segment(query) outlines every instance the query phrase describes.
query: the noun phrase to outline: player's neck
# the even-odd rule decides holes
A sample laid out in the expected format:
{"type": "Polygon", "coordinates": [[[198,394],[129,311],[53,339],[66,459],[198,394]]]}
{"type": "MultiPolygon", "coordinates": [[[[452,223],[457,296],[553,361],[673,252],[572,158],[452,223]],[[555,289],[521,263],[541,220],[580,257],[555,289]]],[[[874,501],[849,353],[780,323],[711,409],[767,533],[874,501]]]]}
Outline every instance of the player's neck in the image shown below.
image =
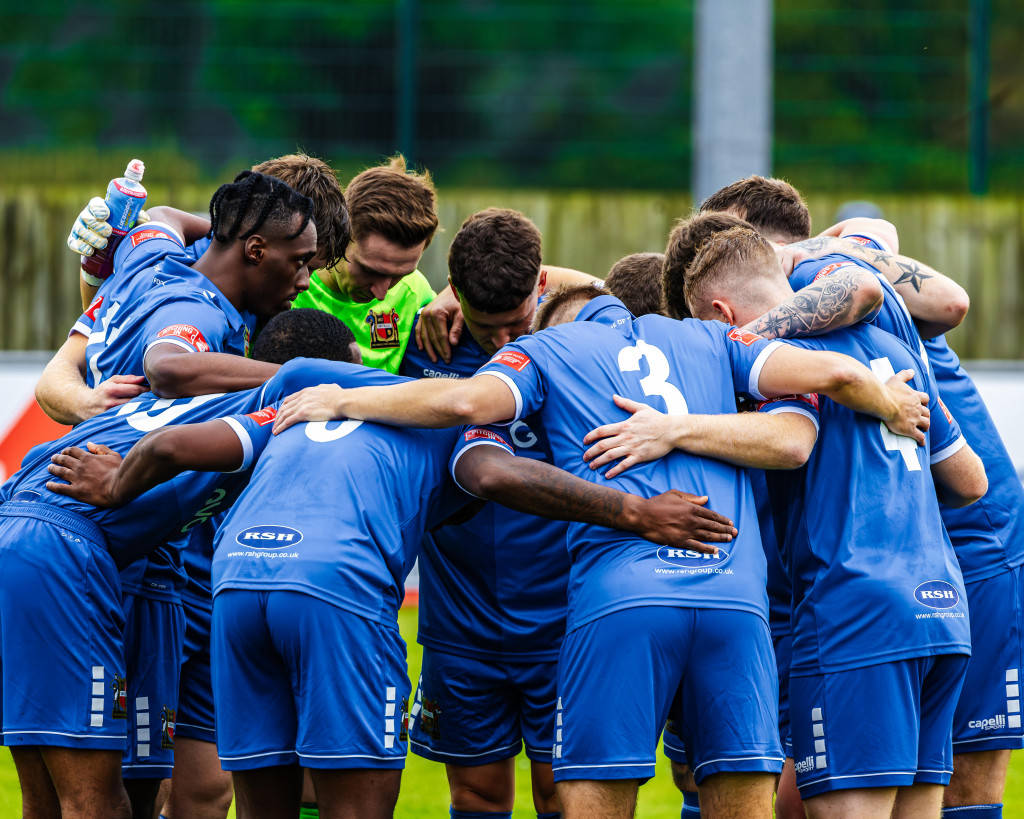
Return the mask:
{"type": "Polygon", "coordinates": [[[243,307],[242,291],[244,286],[244,277],[237,272],[231,253],[231,248],[225,249],[218,248],[215,243],[193,264],[193,269],[199,272],[209,279],[233,306],[241,313],[243,307]]]}

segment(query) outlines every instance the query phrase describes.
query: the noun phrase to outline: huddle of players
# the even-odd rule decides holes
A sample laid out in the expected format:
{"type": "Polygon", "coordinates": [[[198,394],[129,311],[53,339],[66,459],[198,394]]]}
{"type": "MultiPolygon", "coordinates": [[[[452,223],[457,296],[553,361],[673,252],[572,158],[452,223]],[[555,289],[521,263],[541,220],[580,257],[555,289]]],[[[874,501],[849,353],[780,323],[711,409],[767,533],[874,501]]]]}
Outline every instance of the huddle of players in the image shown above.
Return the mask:
{"type": "MultiPolygon", "coordinates": [[[[806,536],[806,515],[828,515],[818,528],[832,548],[847,544],[842,557],[826,577],[799,576],[794,599],[805,604],[803,617],[818,617],[817,634],[827,634],[826,646],[798,646],[795,679],[811,689],[801,693],[799,703],[823,702],[795,717],[806,737],[797,732],[796,747],[813,747],[810,764],[800,750],[798,770],[811,811],[819,794],[836,796],[849,789],[853,777],[855,792],[880,783],[868,793],[888,799],[887,816],[895,795],[893,786],[901,785],[900,800],[907,805],[926,788],[909,786],[914,782],[944,785],[950,764],[942,755],[943,736],[899,750],[911,759],[865,759],[861,714],[845,692],[833,694],[827,672],[883,667],[879,659],[948,655],[940,702],[927,704],[931,710],[954,702],[963,664],[954,659],[967,650],[962,587],[934,509],[924,507],[930,492],[929,470],[920,468],[921,459],[930,450],[939,482],[948,495],[965,501],[978,494],[978,466],[972,462],[954,421],[943,422],[944,412],[932,412],[931,440],[920,449],[910,440],[887,436],[877,422],[844,417],[828,398],[820,405],[806,398],[766,402],[761,414],[700,416],[699,412],[730,413],[734,392],[744,392],[755,399],[814,390],[847,402],[858,372],[828,370],[822,358],[778,363],[795,352],[742,332],[719,332],[719,325],[679,325],[665,318],[634,322],[618,303],[589,286],[548,300],[547,323],[578,319],[569,325],[510,346],[506,344],[527,332],[546,282],[540,259],[540,237],[523,215],[495,209],[470,217],[452,243],[450,280],[468,330],[451,351],[450,360],[437,362],[410,346],[404,361],[405,372],[416,376],[443,376],[458,379],[473,375],[484,364],[484,372],[500,376],[423,384],[429,390],[435,387],[483,391],[483,403],[459,402],[454,417],[426,411],[449,400],[446,393],[401,393],[392,415],[381,420],[410,421],[426,426],[460,421],[515,421],[508,429],[467,429],[460,443],[478,455],[506,455],[512,445],[518,454],[537,454],[592,480],[588,488],[606,482],[582,465],[578,440],[593,428],[626,413],[614,409],[610,396],[633,394],[663,408],[673,416],[650,423],[669,423],[679,434],[675,437],[660,436],[699,454],[731,459],[742,466],[792,466],[806,458],[822,425],[810,464],[799,472],[770,475],[768,497],[785,501],[776,507],[789,517],[780,527],[782,555],[795,568],[805,554],[819,555],[822,545],[812,538],[792,544],[786,542],[787,531],[801,531],[806,536]],[[835,492],[836,481],[866,468],[880,454],[910,475],[886,473],[868,488],[855,487],[846,492],[835,492]],[[928,544],[921,555],[889,555],[879,560],[877,532],[899,521],[908,532],[891,543],[928,544]],[[837,611],[863,616],[884,634],[865,632],[862,640],[842,631],[849,624],[829,623],[823,614],[837,611]],[[844,749],[841,706],[854,708],[858,748],[844,749]],[[858,429],[868,436],[863,459],[847,470],[836,465],[856,457],[848,429],[858,429]],[[852,533],[836,538],[837,521],[848,508],[857,516],[852,533]],[[888,506],[877,497],[857,504],[858,492],[871,491],[883,497],[901,480],[899,491],[888,506]],[[921,600],[946,604],[950,586],[957,602],[938,617],[916,617],[938,609],[921,600]],[[910,597],[901,607],[893,603],[894,589],[902,589],[912,578],[910,597]],[[854,580],[862,580],[860,563],[870,563],[872,580],[863,591],[854,580]],[[825,506],[809,487],[828,487],[834,503],[825,506]],[[890,632],[891,629],[922,632],[908,635],[901,646],[890,632]],[[696,376],[700,367],[718,362],[702,380],[696,376]],[[400,412],[427,412],[426,417],[402,418],[400,412]],[[829,463],[829,477],[809,476],[829,463]],[[814,589],[838,600],[821,600],[807,590],[814,589]],[[520,419],[538,411],[541,424],[520,419]],[[883,522],[863,525],[869,512],[883,522]],[[888,563],[889,574],[882,578],[876,568],[888,563]],[[609,360],[602,362],[603,346],[611,349],[609,360]],[[794,456],[792,440],[805,442],[794,456]],[[818,744],[828,742],[827,752],[818,753],[818,744]],[[915,597],[919,584],[928,595],[915,597]],[[701,383],[713,384],[705,395],[701,383]],[[921,512],[911,519],[908,508],[921,512]]],[[[756,548],[753,502],[743,471],[679,453],[659,465],[626,472],[617,484],[645,497],[672,487],[711,496],[711,504],[739,524],[740,535],[712,557],[694,550],[657,548],[634,537],[611,538],[607,529],[594,529],[594,512],[569,528],[569,554],[565,550],[567,526],[517,514],[492,504],[460,526],[445,526],[425,536],[422,554],[420,639],[425,645],[424,670],[408,719],[413,751],[447,763],[452,788],[453,816],[504,815],[511,809],[511,760],[520,748],[521,736],[532,761],[538,815],[557,814],[549,764],[554,756],[555,778],[567,785],[559,788],[567,815],[588,815],[596,802],[607,808],[594,815],[629,815],[637,781],[652,774],[654,743],[666,716],[674,717],[679,743],[665,742],[686,749],[709,815],[756,815],[770,809],[771,782],[782,765],[779,737],[775,734],[775,681],[767,630],[757,625],[767,619],[767,602],[755,589],[765,586],[762,552],[756,548]],[[570,648],[564,649],[561,666],[557,661],[566,616],[566,584],[569,584],[570,648]],[[723,671],[728,675],[695,685],[695,677],[713,674],[715,651],[724,652],[723,671]],[[629,692],[637,687],[640,668],[656,682],[633,704],[629,692]],[[673,652],[685,648],[686,657],[651,654],[668,636],[673,652]],[[711,609],[715,616],[708,623],[672,622],[711,609]],[[584,727],[583,709],[602,714],[601,724],[584,727]],[[721,690],[735,692],[740,706],[721,703],[721,690]],[[736,645],[721,640],[722,630],[749,641],[736,645]],[[633,472],[655,469],[648,478],[632,478],[633,472]],[[737,657],[747,657],[751,667],[740,668],[737,657]],[[736,687],[745,678],[746,697],[736,687]],[[690,631],[691,639],[680,641],[680,635],[690,631]],[[738,617],[738,624],[726,623],[728,617],[738,617]],[[626,651],[636,651],[631,663],[626,651]]],[[[218,719],[238,727],[233,734],[218,724],[220,754],[225,767],[257,772],[238,789],[240,815],[275,815],[273,806],[298,802],[294,779],[268,776],[276,768],[288,769],[297,760],[307,767],[351,771],[352,762],[339,762],[343,754],[316,753],[316,741],[304,734],[317,722],[317,714],[329,714],[336,733],[341,724],[365,725],[363,745],[381,745],[376,765],[387,771],[401,766],[404,647],[388,644],[394,662],[376,683],[384,700],[352,704],[353,694],[333,681],[366,674],[367,663],[354,654],[347,675],[331,668],[326,658],[303,669],[309,675],[324,675],[288,681],[264,709],[259,700],[275,689],[265,667],[246,667],[255,650],[284,653],[310,636],[297,633],[294,638],[278,635],[279,643],[230,655],[239,643],[239,632],[230,630],[232,621],[250,624],[260,617],[244,608],[270,604],[238,591],[263,592],[270,588],[300,596],[272,595],[283,608],[274,623],[297,621],[314,615],[310,597],[355,614],[357,623],[393,624],[394,610],[401,598],[401,582],[417,547],[414,532],[423,531],[425,511],[415,479],[428,481],[430,493],[450,489],[437,484],[444,463],[431,468],[425,452],[444,458],[453,450],[451,437],[420,449],[404,439],[385,468],[393,501],[411,503],[407,508],[377,510],[389,492],[338,502],[367,479],[368,464],[379,458],[379,438],[400,434],[376,427],[369,433],[375,443],[352,461],[359,421],[332,425],[324,418],[305,425],[305,437],[291,433],[292,452],[285,451],[288,434],[271,443],[283,451],[271,450],[259,460],[250,487],[219,531],[221,544],[242,544],[250,548],[217,554],[216,586],[222,614],[213,616],[215,635],[224,634],[221,646],[227,646],[222,666],[214,649],[214,673],[236,692],[251,691],[227,704],[240,713],[225,717],[218,697],[218,719]],[[321,554],[317,570],[304,558],[272,561],[255,545],[270,535],[297,544],[297,537],[313,546],[311,531],[333,533],[341,524],[338,508],[373,510],[372,517],[409,523],[397,542],[393,532],[378,530],[379,521],[361,519],[356,529],[331,542],[358,543],[361,536],[373,552],[380,551],[367,566],[346,563],[340,570],[336,553],[321,554]],[[304,472],[311,472],[308,442],[340,445],[354,471],[331,475],[327,487],[320,469],[311,482],[298,479],[304,472]],[[304,710],[298,714],[273,704],[291,696],[293,685],[304,710]],[[250,526],[291,513],[293,525],[250,526]],[[377,705],[382,707],[390,732],[379,735],[377,705]],[[245,498],[253,498],[255,514],[246,514],[245,498]],[[370,607],[352,610],[357,599],[370,607]],[[310,577],[316,577],[316,592],[311,592],[310,577]],[[346,704],[356,712],[344,718],[346,704]]],[[[144,284],[152,265],[163,265],[155,275],[186,279],[180,284],[166,283],[119,317],[108,308],[130,302],[106,294],[83,318],[103,348],[85,352],[93,387],[106,383],[101,375],[144,371],[155,392],[175,396],[260,385],[272,372],[250,362],[238,370],[216,357],[216,351],[244,351],[247,321],[237,321],[224,302],[231,301],[231,282],[218,285],[215,266],[203,263],[202,249],[193,250],[191,269],[208,276],[216,288],[201,283],[175,258],[197,227],[186,224],[137,228],[129,251],[126,240],[112,285],[119,278],[144,284]],[[137,331],[145,351],[166,348],[201,354],[170,362],[162,359],[184,358],[176,353],[135,361],[136,370],[120,361],[111,369],[107,347],[137,331]],[[173,323],[164,296],[175,289],[189,316],[173,323]],[[203,325],[212,302],[226,318],[203,325]],[[136,255],[136,270],[148,271],[143,276],[123,273],[136,255]],[[234,378],[225,386],[211,387],[216,378],[234,378]],[[143,309],[146,298],[159,304],[143,309]]],[[[688,234],[708,228],[711,221],[702,216],[678,226],[671,239],[666,263],[666,297],[670,314],[682,317],[689,306],[702,305],[701,318],[720,318],[742,326],[777,305],[765,293],[772,292],[782,302],[786,295],[773,266],[776,254],[749,231],[727,233],[703,247],[692,266],[671,269],[678,256],[692,258],[703,239],[688,234]]],[[[804,342],[819,349],[837,349],[861,358],[865,364],[888,358],[891,369],[916,369],[915,385],[930,392],[929,401],[936,408],[934,389],[928,390],[927,369],[913,351],[891,340],[893,330],[907,342],[914,331],[891,289],[864,265],[854,272],[848,259],[804,262],[815,270],[803,272],[811,281],[824,270],[824,278],[810,285],[813,292],[790,300],[796,304],[781,308],[759,328],[763,335],[779,334],[782,328],[823,332],[848,319],[853,310],[864,311],[860,300],[850,310],[837,309],[838,296],[872,296],[873,290],[884,291],[881,309],[873,320],[891,333],[851,331],[826,337],[825,343],[804,342]]],[[[370,342],[359,347],[386,350],[404,347],[408,313],[385,302],[383,311],[365,303],[379,293],[387,297],[407,279],[432,233],[407,247],[402,243],[416,235],[391,237],[383,229],[361,240],[358,225],[359,198],[348,188],[354,243],[345,262],[328,266],[328,276],[313,274],[319,288],[364,314],[370,342]]],[[[261,411],[248,417],[236,404],[228,410],[242,416],[227,424],[217,422],[211,438],[181,438],[176,445],[154,445],[166,458],[177,454],[174,468],[235,468],[264,447],[269,420],[274,420],[271,400],[304,385],[287,367],[277,379],[250,396],[261,411]],[[185,445],[203,444],[195,449],[198,464],[180,458],[185,445]],[[221,449],[226,448],[225,461],[216,461],[221,449]],[[228,430],[226,447],[218,446],[228,430]]],[[[206,524],[230,491],[210,484],[192,491],[219,502],[204,504],[194,520],[203,525],[185,525],[193,540],[183,553],[194,561],[204,550],[193,547],[201,539],[209,555],[213,532],[206,524]]],[[[505,458],[489,480],[465,472],[474,467],[456,451],[454,474],[464,488],[492,497],[510,469],[505,458]]],[[[162,416],[161,421],[137,424],[138,433],[165,423],[200,420],[187,402],[141,410],[142,417],[162,416]]],[[[544,513],[544,503],[553,514],[568,512],[565,499],[533,495],[540,479],[534,474],[511,495],[544,513]]],[[[706,512],[689,534],[705,541],[727,542],[725,521],[706,512]]],[[[724,205],[759,226],[743,192],[765,180],[746,180],[722,193],[735,199],[724,205]]],[[[61,476],[74,482],[85,479],[76,471],[94,468],[99,455],[62,456],[61,476]]],[[[381,395],[346,407],[346,417],[371,417],[390,408],[381,395]]],[[[269,251],[250,247],[239,220],[227,231],[244,240],[244,264],[268,264],[269,251]]],[[[261,293],[240,306],[266,316],[280,306],[277,294],[261,293]]],[[[1016,582],[1008,546],[983,571],[1016,582]]],[[[307,373],[310,383],[332,381],[345,386],[358,383],[349,370],[307,373]]],[[[855,397],[861,409],[872,409],[881,416],[892,412],[892,396],[855,397]]],[[[902,708],[894,723],[917,722],[913,686],[903,680],[909,700],[894,707],[902,708]]],[[[309,409],[301,393],[282,414],[281,429],[309,409]]],[[[295,248],[296,289],[302,289],[302,266],[310,261],[309,237],[304,248],[295,248]]],[[[323,635],[322,651],[340,642],[373,645],[371,637],[356,641],[350,634],[323,635]]],[[[322,804],[344,801],[322,775],[316,792],[322,804]]],[[[362,791],[397,795],[397,776],[385,783],[368,781],[362,791]]],[[[989,539],[998,544],[1016,517],[1017,501],[1005,507],[1003,529],[989,539]]],[[[862,253],[863,244],[876,240],[857,233],[862,246],[844,244],[829,248],[847,255],[862,253]]],[[[923,294],[933,282],[916,267],[910,286],[923,294]]],[[[424,181],[392,168],[389,184],[411,181],[424,190],[424,181]]],[[[903,667],[889,673],[939,676],[918,660],[913,671],[903,667]]],[[[1017,747],[1020,731],[1003,738],[1009,744],[985,744],[981,756],[991,749],[1017,747]]],[[[619,444],[593,453],[601,460],[626,454],[619,444]]],[[[783,600],[782,630],[773,628],[772,636],[780,641],[789,622],[788,601],[783,600]]],[[[173,559],[163,563],[151,556],[146,571],[173,570],[173,559]]],[[[154,437],[201,434],[169,426],[154,437]]],[[[172,630],[164,631],[165,639],[144,638],[161,648],[175,640],[172,630]]],[[[770,182],[764,201],[789,187],[770,182]]],[[[138,421],[141,411],[115,412],[114,417],[138,421]]],[[[179,727],[188,685],[183,669],[179,727]]],[[[447,506],[431,494],[431,514],[447,506]]],[[[188,788],[188,778],[175,776],[175,790],[188,788]]],[[[165,591],[170,583],[149,580],[148,587],[165,591]]],[[[365,772],[365,749],[352,772],[365,772]]],[[[111,553],[116,551],[114,534],[104,531],[111,553]]],[[[301,238],[307,227],[284,237],[293,243],[301,238]]],[[[798,602],[794,628],[801,634],[801,610],[798,602]]],[[[129,458],[114,474],[144,460],[129,458]]],[[[212,713],[206,734],[195,736],[208,741],[212,736],[212,713]]],[[[388,797],[372,807],[388,813],[388,797]]],[[[319,611],[316,630],[331,618],[319,611]]],[[[889,744],[892,722],[884,725],[885,745],[889,744]]],[[[1019,668],[1019,650],[1006,669],[1019,668]]],[[[8,729],[5,702],[5,739],[19,732],[8,729]]],[[[926,720],[941,723],[944,716],[931,713],[926,720]]],[[[155,480],[149,474],[131,492],[155,480]]],[[[762,535],[772,534],[760,514],[762,535]]],[[[881,241],[875,256],[888,256],[881,241]]],[[[700,513],[699,505],[690,505],[689,514],[700,513]]],[[[132,737],[146,726],[136,722],[132,737]]],[[[54,448],[40,454],[41,465],[54,448]]],[[[372,815],[364,804],[357,814],[372,815]]],[[[802,239],[796,232],[780,238],[802,239]]],[[[891,257],[874,263],[893,265],[891,257]]],[[[23,763],[17,760],[25,788],[23,763]]],[[[143,550],[156,541],[149,535],[143,550]]],[[[133,610],[127,616],[144,622],[133,610]]],[[[313,206],[318,229],[320,212],[313,206]]],[[[628,398],[616,401],[630,407],[628,398]]]]}

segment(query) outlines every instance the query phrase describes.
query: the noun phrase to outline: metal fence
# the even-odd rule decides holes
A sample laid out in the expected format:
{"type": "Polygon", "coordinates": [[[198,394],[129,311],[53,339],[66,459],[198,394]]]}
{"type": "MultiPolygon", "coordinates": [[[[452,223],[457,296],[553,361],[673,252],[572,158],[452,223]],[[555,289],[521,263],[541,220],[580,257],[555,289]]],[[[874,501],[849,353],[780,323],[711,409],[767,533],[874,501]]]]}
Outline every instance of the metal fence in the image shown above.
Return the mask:
{"type": "MultiPolygon", "coordinates": [[[[47,179],[96,183],[95,156],[147,152],[180,181],[201,181],[299,147],[327,158],[345,174],[400,149],[449,186],[638,188],[682,191],[690,189],[693,0],[558,0],[181,0],[165,3],[0,0],[0,158],[5,182],[47,179]]],[[[961,192],[967,190],[971,125],[981,113],[990,126],[986,154],[993,191],[1013,192],[1024,178],[1024,63],[1019,58],[1024,9],[1017,0],[867,0],[852,6],[839,0],[778,0],[775,4],[775,171],[808,190],[961,192]],[[991,79],[972,98],[968,58],[979,49],[991,57],[991,79]],[[973,36],[969,22],[988,13],[989,25],[973,36]]]]}
{"type": "MultiPolygon", "coordinates": [[[[977,359],[1024,359],[1024,197],[888,196],[875,200],[900,230],[902,251],[930,264],[961,282],[971,295],[972,307],[963,326],[952,333],[951,342],[962,356],[977,359]]],[[[543,236],[545,261],[603,276],[621,256],[640,251],[662,251],[673,222],[690,211],[690,200],[686,195],[624,192],[442,189],[438,204],[443,229],[429,247],[420,267],[437,290],[445,286],[447,249],[459,225],[469,215],[488,206],[514,207],[534,219],[543,236]]],[[[70,226],[81,208],[100,188],[33,187],[0,192],[0,270],[0,350],[55,349],[81,311],[78,289],[77,260],[63,245],[70,226]]],[[[171,202],[186,209],[205,210],[212,189],[195,187],[167,188],[154,185],[150,187],[150,203],[171,202]]],[[[822,230],[833,222],[842,197],[815,195],[809,198],[815,227],[822,230]]]]}

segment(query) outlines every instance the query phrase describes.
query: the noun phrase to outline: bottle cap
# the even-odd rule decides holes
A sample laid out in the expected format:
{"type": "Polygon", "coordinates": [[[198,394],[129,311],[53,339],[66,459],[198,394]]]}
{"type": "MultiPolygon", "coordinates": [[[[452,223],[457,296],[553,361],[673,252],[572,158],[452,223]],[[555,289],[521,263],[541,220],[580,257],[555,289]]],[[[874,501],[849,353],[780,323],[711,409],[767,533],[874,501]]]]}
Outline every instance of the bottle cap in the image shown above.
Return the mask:
{"type": "Polygon", "coordinates": [[[138,159],[133,159],[128,165],[125,172],[125,177],[136,182],[140,182],[142,179],[144,174],[145,168],[143,161],[138,159]]]}

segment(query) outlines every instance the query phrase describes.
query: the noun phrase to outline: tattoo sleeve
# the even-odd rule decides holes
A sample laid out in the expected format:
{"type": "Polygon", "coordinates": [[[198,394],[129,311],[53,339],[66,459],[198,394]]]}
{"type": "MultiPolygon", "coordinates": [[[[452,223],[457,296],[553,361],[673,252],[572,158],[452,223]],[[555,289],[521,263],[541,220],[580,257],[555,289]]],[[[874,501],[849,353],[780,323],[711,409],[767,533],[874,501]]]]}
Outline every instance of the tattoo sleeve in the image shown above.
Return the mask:
{"type": "Polygon", "coordinates": [[[874,275],[870,273],[839,271],[803,288],[788,299],[744,328],[767,338],[795,338],[818,335],[856,323],[875,307],[870,304],[865,305],[853,296],[858,289],[857,280],[863,275],[874,275]]]}

